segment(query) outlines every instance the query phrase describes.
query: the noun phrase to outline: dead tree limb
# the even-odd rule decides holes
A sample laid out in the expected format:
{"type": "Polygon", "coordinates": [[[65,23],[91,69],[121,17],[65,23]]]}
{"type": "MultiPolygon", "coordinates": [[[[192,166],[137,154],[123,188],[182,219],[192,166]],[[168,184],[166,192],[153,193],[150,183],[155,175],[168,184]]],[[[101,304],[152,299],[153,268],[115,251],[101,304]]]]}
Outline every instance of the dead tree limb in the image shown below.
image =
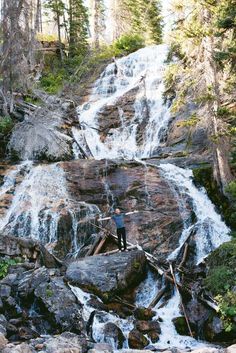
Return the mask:
{"type": "Polygon", "coordinates": [[[192,338],[193,336],[193,335],[190,325],[189,320],[187,316],[186,310],[184,305],[183,302],[180,291],[179,292],[179,288],[176,281],[175,275],[173,269],[172,265],[170,262],[170,267],[171,275],[172,275],[175,287],[180,296],[180,301],[181,305],[185,318],[188,329],[191,336],[192,338]]]}

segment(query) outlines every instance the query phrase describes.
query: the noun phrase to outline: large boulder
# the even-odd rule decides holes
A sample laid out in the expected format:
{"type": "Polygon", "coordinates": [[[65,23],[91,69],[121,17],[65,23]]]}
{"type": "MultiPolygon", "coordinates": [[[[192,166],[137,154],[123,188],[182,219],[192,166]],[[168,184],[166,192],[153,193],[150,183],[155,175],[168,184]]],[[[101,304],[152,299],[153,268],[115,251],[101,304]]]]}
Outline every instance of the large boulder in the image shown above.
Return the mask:
{"type": "Polygon", "coordinates": [[[72,102],[64,102],[58,98],[51,96],[46,101],[44,106],[38,107],[34,113],[27,116],[24,121],[16,124],[14,128],[8,145],[8,149],[12,157],[21,159],[22,160],[42,160],[55,161],[72,159],[73,155],[72,146],[73,140],[70,134],[71,127],[75,120],[76,113],[74,108],[72,102]]]}
{"type": "Polygon", "coordinates": [[[34,261],[38,263],[47,267],[52,268],[56,267],[61,264],[59,260],[54,257],[39,241],[29,238],[20,238],[12,236],[6,235],[0,235],[0,255],[6,255],[12,257],[22,257],[31,261],[34,261]]]}
{"type": "Polygon", "coordinates": [[[143,251],[136,250],[136,251],[113,254],[108,256],[100,255],[85,258],[71,263],[68,267],[66,275],[68,281],[86,290],[91,291],[106,300],[111,296],[125,291],[140,283],[144,276],[146,271],[146,258],[143,251]]]}
{"type": "Polygon", "coordinates": [[[41,282],[35,290],[34,294],[44,305],[47,309],[51,316],[51,322],[54,323],[54,326],[59,326],[63,330],[72,330],[73,332],[80,333],[84,327],[84,323],[82,317],[82,307],[80,303],[78,303],[77,299],[68,286],[64,282],[62,277],[52,277],[49,282],[41,282]]]}

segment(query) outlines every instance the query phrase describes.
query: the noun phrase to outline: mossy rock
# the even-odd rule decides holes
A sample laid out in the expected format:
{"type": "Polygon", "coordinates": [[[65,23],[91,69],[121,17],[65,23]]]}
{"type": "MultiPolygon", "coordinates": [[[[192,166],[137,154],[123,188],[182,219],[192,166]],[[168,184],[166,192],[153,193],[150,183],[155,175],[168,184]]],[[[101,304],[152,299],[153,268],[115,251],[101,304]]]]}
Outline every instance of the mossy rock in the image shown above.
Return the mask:
{"type": "MultiPolygon", "coordinates": [[[[188,326],[186,320],[184,316],[179,316],[181,317],[174,318],[172,321],[178,334],[185,336],[188,336],[190,334],[188,326]]],[[[193,333],[194,334],[196,330],[196,328],[194,324],[190,323],[190,326],[193,333]]]]}

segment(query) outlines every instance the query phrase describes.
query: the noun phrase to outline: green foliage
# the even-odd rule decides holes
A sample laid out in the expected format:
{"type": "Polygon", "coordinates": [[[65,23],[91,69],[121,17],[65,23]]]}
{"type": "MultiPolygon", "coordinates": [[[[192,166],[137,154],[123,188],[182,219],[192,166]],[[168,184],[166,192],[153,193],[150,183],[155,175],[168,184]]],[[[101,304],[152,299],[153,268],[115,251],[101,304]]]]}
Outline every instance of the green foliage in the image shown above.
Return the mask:
{"type": "Polygon", "coordinates": [[[12,129],[14,125],[12,118],[8,116],[4,116],[6,117],[0,117],[0,133],[4,135],[7,135],[12,129]]]}
{"type": "Polygon", "coordinates": [[[200,118],[195,114],[197,113],[193,113],[190,118],[182,121],[178,123],[178,126],[183,127],[192,127],[196,125],[200,120],[200,118]]]}
{"type": "Polygon", "coordinates": [[[236,315],[236,294],[235,290],[236,278],[236,238],[231,241],[223,244],[217,249],[213,252],[210,255],[207,259],[207,263],[209,270],[205,282],[206,287],[211,291],[219,305],[219,312],[226,332],[236,331],[236,326],[234,322],[234,318],[236,315]]]}
{"type": "Polygon", "coordinates": [[[229,183],[226,189],[226,193],[227,192],[230,194],[234,201],[236,201],[236,181],[233,181],[229,183]]]}
{"type": "Polygon", "coordinates": [[[121,0],[122,18],[125,18],[126,27],[129,26],[132,33],[140,35],[145,38],[147,42],[160,43],[162,38],[162,28],[161,5],[161,1],[137,0],[121,0]]]}
{"type": "Polygon", "coordinates": [[[42,76],[41,81],[41,86],[47,93],[52,94],[56,94],[62,87],[63,82],[65,77],[65,72],[63,69],[60,73],[59,71],[54,74],[55,73],[47,73],[42,76]]]}
{"type": "Polygon", "coordinates": [[[114,46],[115,49],[119,52],[124,54],[128,54],[134,52],[139,49],[144,47],[145,46],[145,42],[143,37],[141,35],[137,34],[127,34],[123,35],[115,41],[114,46]]]}
{"type": "Polygon", "coordinates": [[[13,265],[15,265],[20,262],[15,259],[1,259],[0,262],[0,279],[2,279],[7,275],[9,267],[13,265]]]}
{"type": "Polygon", "coordinates": [[[235,281],[234,276],[236,274],[233,270],[228,268],[228,266],[222,265],[213,268],[209,270],[207,277],[204,282],[207,288],[211,291],[213,295],[224,294],[226,290],[227,290],[233,285],[235,281]]]}
{"type": "Polygon", "coordinates": [[[68,10],[69,22],[69,52],[70,56],[82,55],[86,53],[88,45],[88,25],[89,25],[87,9],[84,5],[83,0],[70,0],[70,5],[68,10]]]}
{"type": "Polygon", "coordinates": [[[176,83],[177,79],[177,78],[179,75],[179,71],[181,70],[180,65],[179,63],[172,63],[168,65],[166,70],[165,71],[164,80],[165,86],[167,90],[172,89],[173,89],[176,83]]]}
{"type": "Polygon", "coordinates": [[[232,331],[236,333],[236,325],[234,319],[236,316],[236,292],[232,291],[226,291],[228,292],[224,295],[219,295],[215,298],[217,301],[219,305],[219,312],[224,325],[224,328],[226,332],[230,332],[232,331]]]}

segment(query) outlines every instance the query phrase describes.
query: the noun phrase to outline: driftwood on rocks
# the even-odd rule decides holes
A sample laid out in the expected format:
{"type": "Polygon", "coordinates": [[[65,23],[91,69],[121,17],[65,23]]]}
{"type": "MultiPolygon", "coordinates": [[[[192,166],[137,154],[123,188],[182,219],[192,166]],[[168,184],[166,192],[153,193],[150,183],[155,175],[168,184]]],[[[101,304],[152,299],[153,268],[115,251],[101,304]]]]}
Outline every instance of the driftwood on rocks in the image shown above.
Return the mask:
{"type": "MultiPolygon", "coordinates": [[[[167,271],[161,268],[158,264],[158,260],[156,257],[145,251],[144,252],[148,263],[151,268],[161,276],[163,276],[167,281],[173,285],[177,286],[178,290],[186,292],[192,296],[193,294],[192,290],[185,285],[185,286],[181,283],[176,280],[171,273],[171,270],[167,271]]],[[[105,229],[106,233],[106,236],[99,239],[103,246],[99,246],[99,241],[96,245],[96,254],[100,253],[107,240],[112,238],[117,243],[117,236],[105,229]]],[[[218,311],[218,307],[213,298],[207,297],[207,298],[202,295],[197,295],[197,299],[201,302],[209,307],[215,311],[218,311]]],[[[160,290],[150,305],[153,308],[158,302],[164,294],[166,290],[166,285],[164,288],[160,290]]],[[[188,247],[188,241],[190,237],[193,233],[191,232],[189,236],[185,242],[185,246],[183,255],[182,260],[179,266],[183,266],[185,262],[187,257],[188,247]]],[[[143,251],[142,247],[137,244],[137,246],[127,241],[128,249],[138,249],[143,251]]],[[[91,224],[96,228],[100,231],[104,231],[103,228],[92,223],[91,224]]],[[[114,250],[109,252],[109,255],[116,252],[119,250],[114,250]]],[[[106,253],[102,254],[106,256],[106,253]]]]}

